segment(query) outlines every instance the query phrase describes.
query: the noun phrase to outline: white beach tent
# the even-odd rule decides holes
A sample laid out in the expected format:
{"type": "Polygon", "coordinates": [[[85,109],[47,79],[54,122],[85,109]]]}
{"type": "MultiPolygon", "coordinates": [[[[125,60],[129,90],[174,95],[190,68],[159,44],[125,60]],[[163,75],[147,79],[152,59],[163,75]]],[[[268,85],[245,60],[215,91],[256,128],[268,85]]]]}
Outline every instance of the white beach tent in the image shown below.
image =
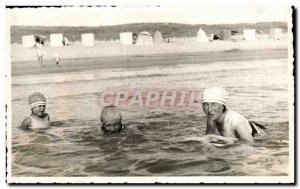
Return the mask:
{"type": "Polygon", "coordinates": [[[25,48],[29,48],[34,46],[35,44],[35,42],[34,35],[24,35],[26,36],[22,36],[22,46],[25,48]]]}
{"type": "Polygon", "coordinates": [[[37,35],[26,35],[22,36],[22,46],[25,48],[30,48],[35,46],[36,44],[37,46],[37,43],[43,44],[43,43],[46,38],[45,36],[37,35]]]}
{"type": "Polygon", "coordinates": [[[227,39],[227,41],[230,40],[231,40],[231,30],[222,30],[220,31],[219,32],[219,36],[220,40],[222,40],[226,41],[227,39]]]}
{"type": "Polygon", "coordinates": [[[126,45],[132,45],[133,43],[133,33],[131,32],[124,32],[120,33],[120,43],[126,45]]]}
{"type": "Polygon", "coordinates": [[[282,28],[271,28],[270,31],[270,35],[271,39],[276,40],[278,40],[282,38],[282,28]]]}
{"type": "Polygon", "coordinates": [[[63,34],[50,34],[50,46],[55,47],[59,47],[63,46],[63,34]]]}
{"type": "Polygon", "coordinates": [[[244,29],[243,32],[243,39],[249,41],[257,40],[256,39],[256,30],[254,29],[244,29]]]}
{"type": "Polygon", "coordinates": [[[162,33],[157,30],[154,35],[154,43],[162,43],[163,42],[163,38],[162,33]]]}
{"type": "Polygon", "coordinates": [[[197,34],[197,42],[208,42],[208,38],[204,30],[200,28],[199,29],[199,30],[197,34]]]}
{"type": "Polygon", "coordinates": [[[83,33],[85,34],[81,34],[82,45],[83,44],[85,46],[94,46],[94,34],[92,33],[83,33]]]}
{"type": "Polygon", "coordinates": [[[153,39],[151,33],[147,32],[148,31],[144,31],[138,34],[137,43],[135,44],[140,45],[145,45],[145,46],[149,45],[153,45],[153,39]]]}

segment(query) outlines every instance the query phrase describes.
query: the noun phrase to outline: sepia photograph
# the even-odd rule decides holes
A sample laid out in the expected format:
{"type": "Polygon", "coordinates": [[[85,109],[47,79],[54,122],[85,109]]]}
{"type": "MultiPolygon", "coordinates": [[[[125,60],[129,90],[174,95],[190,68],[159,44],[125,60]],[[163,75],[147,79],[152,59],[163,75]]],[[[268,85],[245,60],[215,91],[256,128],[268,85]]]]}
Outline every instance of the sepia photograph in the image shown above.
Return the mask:
{"type": "Polygon", "coordinates": [[[187,184],[295,184],[295,123],[294,90],[293,7],[289,5],[220,5],[207,4],[178,6],[164,5],[138,6],[5,6],[6,31],[5,52],[7,68],[5,72],[6,98],[6,162],[7,180],[8,184],[62,183],[87,184],[91,183],[146,184],[162,183],[187,184]]]}

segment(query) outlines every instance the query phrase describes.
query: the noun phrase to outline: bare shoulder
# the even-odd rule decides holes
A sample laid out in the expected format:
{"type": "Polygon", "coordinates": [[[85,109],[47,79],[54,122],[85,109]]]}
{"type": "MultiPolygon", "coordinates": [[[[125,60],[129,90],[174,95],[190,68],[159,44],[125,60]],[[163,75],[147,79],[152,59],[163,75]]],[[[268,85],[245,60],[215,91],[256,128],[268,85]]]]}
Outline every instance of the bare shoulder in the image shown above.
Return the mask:
{"type": "Polygon", "coordinates": [[[30,117],[26,116],[22,122],[20,126],[21,129],[29,129],[31,125],[31,121],[32,122],[30,117]]]}
{"type": "Polygon", "coordinates": [[[31,118],[27,116],[23,118],[25,119],[21,122],[24,123],[31,123],[31,118]]]}
{"type": "Polygon", "coordinates": [[[50,115],[46,113],[45,114],[45,119],[47,116],[48,120],[50,120],[50,115]]]}
{"type": "Polygon", "coordinates": [[[229,114],[230,114],[231,123],[236,127],[241,127],[248,126],[248,124],[247,126],[248,122],[246,118],[242,115],[239,113],[235,111],[233,111],[231,110],[229,114]]]}

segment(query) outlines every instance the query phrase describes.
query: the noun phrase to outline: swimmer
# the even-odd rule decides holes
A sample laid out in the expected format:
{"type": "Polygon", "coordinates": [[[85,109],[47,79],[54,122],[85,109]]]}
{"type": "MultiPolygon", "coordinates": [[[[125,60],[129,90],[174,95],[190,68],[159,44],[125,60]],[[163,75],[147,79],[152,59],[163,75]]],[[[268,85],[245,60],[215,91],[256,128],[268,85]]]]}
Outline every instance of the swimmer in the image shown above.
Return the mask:
{"type": "Polygon", "coordinates": [[[104,107],[101,113],[100,120],[102,125],[101,126],[101,131],[104,133],[118,133],[127,126],[123,124],[122,123],[122,117],[121,113],[117,107],[115,106],[107,106],[105,107],[104,107]]]}
{"type": "Polygon", "coordinates": [[[59,53],[55,53],[54,55],[55,61],[57,66],[59,66],[61,60],[59,55],[57,54],[59,53]]]}
{"type": "Polygon", "coordinates": [[[43,67],[44,66],[43,63],[43,53],[41,49],[41,45],[39,46],[38,46],[36,51],[37,55],[37,60],[39,64],[43,67]]]}
{"type": "Polygon", "coordinates": [[[204,90],[202,97],[202,106],[204,111],[207,118],[207,123],[206,134],[210,136],[206,138],[209,140],[214,141],[211,136],[217,135],[219,140],[223,137],[224,140],[229,137],[230,138],[236,138],[240,140],[245,141],[251,144],[254,142],[253,137],[256,133],[264,133],[263,129],[266,129],[263,126],[254,122],[250,122],[243,116],[237,112],[230,110],[227,106],[228,92],[224,88],[218,87],[211,87],[204,90]]]}
{"type": "Polygon", "coordinates": [[[48,114],[46,112],[45,114],[46,106],[46,99],[43,94],[39,93],[36,92],[36,93],[31,94],[28,99],[29,104],[31,109],[31,115],[28,117],[27,115],[21,124],[20,128],[24,130],[33,129],[44,129],[49,128],[50,118],[48,114]]]}

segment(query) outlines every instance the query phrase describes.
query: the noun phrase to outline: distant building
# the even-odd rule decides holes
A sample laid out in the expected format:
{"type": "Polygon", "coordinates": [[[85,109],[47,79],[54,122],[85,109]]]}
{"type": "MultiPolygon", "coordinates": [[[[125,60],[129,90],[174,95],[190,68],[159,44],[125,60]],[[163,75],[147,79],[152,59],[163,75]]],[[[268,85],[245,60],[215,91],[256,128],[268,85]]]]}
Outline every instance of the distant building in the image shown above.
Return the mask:
{"type": "Polygon", "coordinates": [[[160,32],[157,30],[154,35],[154,43],[162,43],[164,40],[162,35],[161,32],[160,32]]]}
{"type": "Polygon", "coordinates": [[[59,47],[63,46],[63,34],[50,34],[50,46],[53,47],[59,47]]]}
{"type": "Polygon", "coordinates": [[[222,40],[231,40],[231,31],[229,30],[221,30],[219,33],[219,39],[222,40]]]}
{"type": "Polygon", "coordinates": [[[256,30],[254,29],[244,29],[243,32],[243,39],[249,41],[256,40],[256,30]]]}
{"type": "Polygon", "coordinates": [[[39,44],[40,45],[44,45],[44,43],[46,39],[46,37],[41,35],[25,35],[23,36],[22,37],[22,46],[25,48],[30,48],[35,47],[39,44]]]}
{"type": "Polygon", "coordinates": [[[274,40],[280,40],[282,37],[282,28],[271,28],[270,31],[270,38],[274,40]]]}
{"type": "Polygon", "coordinates": [[[138,34],[138,35],[136,44],[139,45],[153,45],[153,39],[151,33],[147,32],[148,31],[144,31],[138,34]]]}
{"type": "Polygon", "coordinates": [[[81,40],[83,45],[86,46],[94,46],[94,34],[92,33],[83,33],[85,34],[81,34],[81,40]]]}
{"type": "Polygon", "coordinates": [[[208,42],[208,38],[205,32],[205,31],[200,28],[199,29],[199,30],[197,34],[197,42],[208,42]]]}
{"type": "Polygon", "coordinates": [[[121,33],[120,34],[120,43],[125,45],[129,45],[136,44],[137,36],[138,35],[132,32],[123,32],[121,33]]]}

